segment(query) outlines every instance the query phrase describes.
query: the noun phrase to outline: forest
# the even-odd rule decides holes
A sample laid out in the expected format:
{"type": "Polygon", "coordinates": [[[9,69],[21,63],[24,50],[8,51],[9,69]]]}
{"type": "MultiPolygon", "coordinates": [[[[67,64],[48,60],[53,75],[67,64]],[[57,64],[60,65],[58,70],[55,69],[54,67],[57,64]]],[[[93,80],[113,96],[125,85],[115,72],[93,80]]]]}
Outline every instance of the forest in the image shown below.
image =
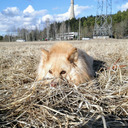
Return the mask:
{"type": "MultiPolygon", "coordinates": [[[[4,36],[0,36],[0,41],[6,41],[8,42],[15,41],[18,39],[22,39],[26,41],[35,41],[50,40],[56,40],[57,35],[61,33],[76,32],[80,33],[80,39],[84,37],[85,38],[92,38],[93,36],[93,32],[95,21],[95,16],[92,16],[91,14],[91,16],[79,18],[77,19],[75,18],[71,20],[67,20],[62,22],[53,22],[49,21],[49,18],[46,22],[43,30],[38,29],[40,28],[35,28],[35,30],[28,30],[24,28],[20,29],[19,27],[17,30],[17,35],[9,34],[8,34],[4,36]]],[[[122,12],[120,11],[119,11],[115,14],[112,15],[112,37],[118,39],[128,38],[128,8],[127,10],[122,12]]],[[[77,39],[78,39],[78,37],[74,38],[77,39]]]]}

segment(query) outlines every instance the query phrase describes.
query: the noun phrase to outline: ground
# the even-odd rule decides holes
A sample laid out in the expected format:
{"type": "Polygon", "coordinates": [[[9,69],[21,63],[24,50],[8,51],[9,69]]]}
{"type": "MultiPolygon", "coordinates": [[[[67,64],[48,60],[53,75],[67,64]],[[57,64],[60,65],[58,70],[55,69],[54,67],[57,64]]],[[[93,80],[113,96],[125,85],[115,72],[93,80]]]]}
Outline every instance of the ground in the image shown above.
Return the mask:
{"type": "Polygon", "coordinates": [[[46,87],[42,86],[44,81],[36,82],[36,72],[37,68],[40,58],[42,48],[49,49],[52,45],[58,41],[27,42],[0,42],[0,108],[0,114],[2,118],[0,120],[1,127],[5,128],[6,127],[47,127],[72,127],[79,128],[83,127],[88,128],[88,127],[97,128],[105,127],[115,128],[128,127],[128,61],[128,40],[118,39],[103,39],[95,40],[91,40],[79,41],[68,41],[75,46],[84,50],[94,58],[94,67],[96,75],[94,80],[88,83],[83,84],[78,87],[74,86],[69,86],[67,83],[56,88],[46,87]]]}

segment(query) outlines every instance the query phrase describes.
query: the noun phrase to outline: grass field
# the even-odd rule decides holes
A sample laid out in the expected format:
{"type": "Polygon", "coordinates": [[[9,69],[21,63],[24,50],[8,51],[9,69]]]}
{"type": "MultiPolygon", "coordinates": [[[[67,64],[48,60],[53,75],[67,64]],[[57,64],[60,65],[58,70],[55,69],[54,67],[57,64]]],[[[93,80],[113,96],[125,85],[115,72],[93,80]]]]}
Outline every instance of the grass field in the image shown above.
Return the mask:
{"type": "Polygon", "coordinates": [[[41,52],[41,48],[49,49],[56,41],[32,42],[16,43],[18,42],[0,42],[0,127],[5,128],[29,128],[27,127],[36,128],[99,128],[128,128],[128,40],[105,39],[107,40],[99,40],[77,41],[68,41],[75,46],[84,50],[94,58],[94,68],[96,75],[94,80],[84,84],[79,85],[78,87],[74,85],[70,86],[67,82],[54,88],[49,86],[44,86],[42,81],[36,82],[36,72],[37,68],[40,58],[41,52]]]}

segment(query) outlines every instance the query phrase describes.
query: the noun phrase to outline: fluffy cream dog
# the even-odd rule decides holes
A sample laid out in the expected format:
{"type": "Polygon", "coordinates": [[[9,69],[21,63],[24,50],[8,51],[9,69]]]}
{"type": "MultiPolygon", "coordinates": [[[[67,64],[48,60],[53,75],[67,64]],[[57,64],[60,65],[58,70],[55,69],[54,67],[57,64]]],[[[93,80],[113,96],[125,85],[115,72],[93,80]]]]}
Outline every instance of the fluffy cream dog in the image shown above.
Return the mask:
{"type": "Polygon", "coordinates": [[[76,85],[87,82],[88,81],[92,79],[93,79],[94,74],[93,67],[93,58],[89,56],[86,52],[75,47],[73,47],[73,45],[69,43],[57,43],[51,47],[49,51],[42,49],[42,54],[40,62],[38,69],[38,78],[36,79],[40,80],[45,79],[48,83],[52,83],[53,86],[57,84],[58,80],[58,78],[62,80],[65,79],[70,83],[70,82],[76,84],[76,85]],[[52,79],[54,79],[54,83],[53,81],[52,79]],[[51,79],[50,81],[48,80],[51,79]]]}

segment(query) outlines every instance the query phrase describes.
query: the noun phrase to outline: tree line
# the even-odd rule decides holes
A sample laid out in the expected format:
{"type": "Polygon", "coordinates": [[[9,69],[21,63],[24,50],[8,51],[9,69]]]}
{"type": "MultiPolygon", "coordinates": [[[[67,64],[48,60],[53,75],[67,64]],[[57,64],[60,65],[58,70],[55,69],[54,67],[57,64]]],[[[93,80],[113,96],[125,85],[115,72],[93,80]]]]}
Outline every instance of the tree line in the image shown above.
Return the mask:
{"type": "MultiPolygon", "coordinates": [[[[43,40],[47,39],[56,40],[59,34],[62,34],[70,32],[78,32],[80,35],[79,39],[80,38],[84,37],[91,38],[93,37],[93,32],[95,21],[95,16],[92,16],[91,14],[91,16],[79,18],[78,19],[74,18],[75,19],[68,20],[61,22],[56,22],[50,23],[49,19],[47,19],[43,30],[41,30],[38,28],[37,27],[33,30],[28,30],[24,28],[20,29],[18,28],[16,33],[18,34],[14,35],[12,34],[14,33],[10,33],[4,36],[0,36],[0,40],[3,41],[15,41],[18,39],[23,39],[27,41],[36,41],[43,40]]],[[[122,12],[120,11],[119,11],[115,14],[112,15],[112,25],[113,37],[116,38],[128,38],[128,10],[122,12]]],[[[78,39],[78,38],[79,37],[75,38],[78,39]]]]}

